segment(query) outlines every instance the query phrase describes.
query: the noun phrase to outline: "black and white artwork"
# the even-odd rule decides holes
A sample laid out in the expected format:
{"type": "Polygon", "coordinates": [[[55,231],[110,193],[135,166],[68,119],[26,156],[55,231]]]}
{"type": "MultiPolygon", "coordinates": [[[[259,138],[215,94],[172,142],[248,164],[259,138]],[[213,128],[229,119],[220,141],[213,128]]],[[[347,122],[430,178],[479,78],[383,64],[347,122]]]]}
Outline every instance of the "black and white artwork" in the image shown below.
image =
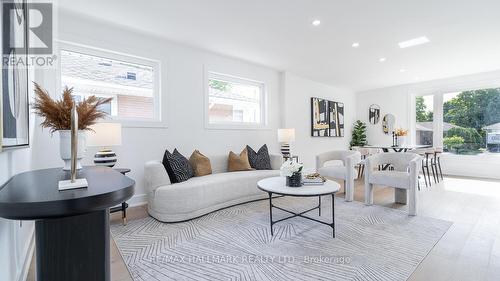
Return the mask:
{"type": "MultiPolygon", "coordinates": [[[[3,148],[25,147],[29,145],[29,121],[28,78],[28,67],[21,64],[2,63],[2,101],[1,120],[3,129],[1,143],[3,148]]],[[[7,57],[10,61],[23,59],[28,62],[28,30],[26,1],[15,1],[11,9],[2,8],[2,46],[3,62],[7,57]]]]}
{"type": "Polygon", "coordinates": [[[380,106],[375,104],[372,104],[369,108],[369,123],[372,124],[376,124],[379,122],[380,118],[380,106]]]}
{"type": "Polygon", "coordinates": [[[330,120],[329,125],[329,136],[334,137],[343,137],[344,135],[344,104],[339,102],[329,101],[329,116],[330,120]]]}
{"type": "Polygon", "coordinates": [[[329,136],[334,137],[344,137],[344,104],[339,102],[331,101],[319,98],[311,98],[311,111],[312,115],[311,134],[314,137],[325,137],[329,136]]]}
{"type": "Polygon", "coordinates": [[[324,137],[329,136],[329,120],[328,111],[329,113],[328,104],[328,100],[323,99],[319,98],[311,98],[311,104],[312,124],[311,135],[318,137],[324,137]]]}

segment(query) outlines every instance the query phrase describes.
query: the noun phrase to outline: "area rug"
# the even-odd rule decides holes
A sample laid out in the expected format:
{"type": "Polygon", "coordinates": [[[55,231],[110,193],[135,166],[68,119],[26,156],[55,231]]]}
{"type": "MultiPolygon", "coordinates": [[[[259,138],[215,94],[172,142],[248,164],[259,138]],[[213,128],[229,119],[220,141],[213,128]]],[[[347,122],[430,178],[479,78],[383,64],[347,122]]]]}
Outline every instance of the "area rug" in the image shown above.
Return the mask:
{"type": "MultiPolygon", "coordinates": [[[[113,225],[110,230],[133,279],[138,280],[406,280],[450,227],[451,222],[421,216],[409,217],[405,211],[378,206],[367,206],[358,202],[346,202],[341,198],[335,199],[336,238],[332,238],[332,228],[300,217],[274,224],[274,237],[270,233],[268,200],[257,201],[221,210],[187,222],[170,224],[160,222],[150,217],[129,222],[127,226],[113,225]]],[[[317,198],[302,198],[284,197],[273,200],[274,204],[296,211],[306,210],[317,204],[317,198]]],[[[327,222],[331,220],[331,197],[324,197],[321,218],[316,210],[311,212],[310,216],[327,222]]],[[[273,209],[274,220],[288,216],[285,212],[273,209]]]]}

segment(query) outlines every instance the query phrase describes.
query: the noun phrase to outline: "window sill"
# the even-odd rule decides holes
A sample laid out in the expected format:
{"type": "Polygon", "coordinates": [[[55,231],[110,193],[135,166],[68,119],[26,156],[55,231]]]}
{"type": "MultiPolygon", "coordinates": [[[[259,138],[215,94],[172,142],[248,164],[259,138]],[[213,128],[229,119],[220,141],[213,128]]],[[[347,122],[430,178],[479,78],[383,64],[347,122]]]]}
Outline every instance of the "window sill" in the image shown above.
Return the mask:
{"type": "Polygon", "coordinates": [[[267,125],[256,125],[230,124],[205,124],[205,129],[208,130],[271,130],[271,128],[267,125]]]}
{"type": "Polygon", "coordinates": [[[123,128],[167,128],[167,122],[165,121],[145,121],[135,120],[137,121],[131,120],[127,120],[113,119],[111,120],[103,120],[100,122],[110,122],[119,123],[121,124],[123,128]]]}

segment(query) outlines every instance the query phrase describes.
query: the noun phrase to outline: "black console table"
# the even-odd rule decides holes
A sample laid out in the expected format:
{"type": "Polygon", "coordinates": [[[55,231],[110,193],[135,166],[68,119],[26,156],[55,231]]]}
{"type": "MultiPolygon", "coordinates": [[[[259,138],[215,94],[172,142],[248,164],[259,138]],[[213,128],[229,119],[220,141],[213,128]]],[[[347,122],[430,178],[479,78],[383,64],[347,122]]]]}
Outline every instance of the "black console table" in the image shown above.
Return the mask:
{"type": "MultiPolygon", "coordinates": [[[[123,225],[126,225],[127,223],[127,215],[126,210],[129,206],[127,202],[123,202],[121,205],[113,207],[110,208],[110,213],[113,213],[121,211],[122,213],[122,221],[123,225]]],[[[114,170],[119,172],[124,175],[125,175],[131,171],[131,169],[127,168],[114,168],[114,170]]]]}
{"type": "Polygon", "coordinates": [[[89,186],[85,188],[62,191],[58,191],[58,181],[70,179],[70,173],[59,168],[38,170],[22,173],[13,177],[0,188],[0,217],[15,220],[35,220],[36,250],[36,268],[38,281],[97,280],[110,281],[110,265],[109,208],[125,201],[133,196],[135,181],[110,168],[93,166],[84,168],[78,172],[78,178],[86,178],[89,186]]]}

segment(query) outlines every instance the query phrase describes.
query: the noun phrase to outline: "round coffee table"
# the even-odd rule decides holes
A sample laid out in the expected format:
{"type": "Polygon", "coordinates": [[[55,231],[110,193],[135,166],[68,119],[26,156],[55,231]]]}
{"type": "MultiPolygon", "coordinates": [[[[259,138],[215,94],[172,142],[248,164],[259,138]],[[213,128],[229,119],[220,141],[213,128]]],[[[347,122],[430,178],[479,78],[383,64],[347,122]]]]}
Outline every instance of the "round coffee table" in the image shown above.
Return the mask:
{"type": "Polygon", "coordinates": [[[335,193],[339,191],[340,185],[333,181],[328,180],[322,185],[313,185],[298,187],[289,187],[285,185],[285,177],[273,177],[260,180],[257,184],[258,188],[268,193],[269,197],[270,226],[271,230],[271,235],[274,235],[273,230],[273,225],[279,222],[296,217],[300,217],[330,226],[333,231],[333,237],[335,238],[334,201],[335,193]],[[305,197],[318,197],[318,205],[310,209],[298,213],[273,205],[272,200],[273,193],[284,196],[305,197]],[[321,195],[331,195],[332,199],[332,222],[329,223],[303,215],[318,208],[319,216],[321,216],[321,195]],[[275,221],[273,221],[272,209],[276,208],[292,215],[275,221]]]}

